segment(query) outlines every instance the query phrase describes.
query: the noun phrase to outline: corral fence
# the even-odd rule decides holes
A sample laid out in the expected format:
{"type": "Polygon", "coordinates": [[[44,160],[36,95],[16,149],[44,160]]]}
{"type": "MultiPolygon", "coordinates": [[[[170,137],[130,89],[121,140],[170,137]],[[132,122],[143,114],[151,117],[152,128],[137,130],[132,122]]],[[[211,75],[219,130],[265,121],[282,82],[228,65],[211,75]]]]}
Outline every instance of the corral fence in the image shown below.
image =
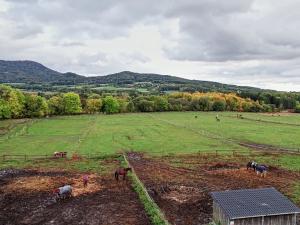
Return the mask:
{"type": "MultiPolygon", "coordinates": [[[[39,160],[48,160],[53,159],[51,160],[70,159],[79,159],[77,160],[84,159],[98,159],[105,158],[112,155],[100,153],[94,153],[92,154],[79,154],[74,157],[75,156],[71,155],[66,157],[55,157],[54,154],[41,154],[37,155],[29,154],[4,154],[0,155],[0,161],[11,161],[9,160],[20,161],[39,160]]],[[[114,156],[120,156],[120,154],[114,154],[114,156]]]]}
{"type": "MultiPolygon", "coordinates": [[[[185,155],[190,154],[202,156],[216,156],[216,157],[225,155],[230,156],[252,157],[265,156],[277,156],[283,153],[291,155],[300,156],[300,150],[296,151],[284,151],[265,150],[267,151],[259,150],[252,150],[222,149],[217,150],[201,150],[197,152],[189,153],[181,153],[159,152],[150,152],[150,153],[157,154],[165,156],[180,155],[180,154],[185,155]]],[[[123,155],[119,153],[111,154],[100,153],[80,154],[74,154],[70,153],[66,158],[56,157],[52,154],[41,154],[37,155],[31,154],[4,154],[0,155],[0,161],[6,161],[13,160],[17,161],[38,160],[47,160],[54,159],[52,160],[65,159],[79,159],[77,160],[84,159],[101,159],[109,157],[109,156],[114,157],[118,157],[123,155]]],[[[148,151],[144,152],[149,153],[148,151]]]]}

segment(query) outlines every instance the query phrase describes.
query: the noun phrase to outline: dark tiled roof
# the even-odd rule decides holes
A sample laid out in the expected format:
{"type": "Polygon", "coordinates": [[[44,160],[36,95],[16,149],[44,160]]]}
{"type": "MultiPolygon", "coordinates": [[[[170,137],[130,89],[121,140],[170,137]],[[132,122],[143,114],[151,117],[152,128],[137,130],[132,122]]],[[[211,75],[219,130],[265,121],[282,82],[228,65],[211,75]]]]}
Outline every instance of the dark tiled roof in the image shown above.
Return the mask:
{"type": "Polygon", "coordinates": [[[218,192],[212,192],[211,194],[214,201],[217,202],[227,216],[232,219],[263,216],[272,215],[287,214],[300,213],[300,209],[295,205],[291,201],[278,191],[274,188],[263,188],[261,189],[249,189],[237,190],[218,192]]]}

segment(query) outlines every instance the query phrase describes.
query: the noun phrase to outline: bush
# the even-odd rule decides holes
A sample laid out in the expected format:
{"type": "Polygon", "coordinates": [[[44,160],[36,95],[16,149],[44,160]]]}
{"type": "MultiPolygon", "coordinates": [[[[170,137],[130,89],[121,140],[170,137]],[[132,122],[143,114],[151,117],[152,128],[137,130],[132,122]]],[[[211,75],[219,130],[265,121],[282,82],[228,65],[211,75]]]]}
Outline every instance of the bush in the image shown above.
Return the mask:
{"type": "Polygon", "coordinates": [[[298,104],[295,109],[296,114],[297,113],[300,113],[300,104],[298,104]]]}
{"type": "Polygon", "coordinates": [[[120,108],[118,100],[112,96],[108,96],[104,98],[103,103],[103,111],[107,114],[111,114],[120,112],[119,111],[119,106],[120,108]]]}
{"type": "Polygon", "coordinates": [[[225,111],[226,107],[226,102],[222,100],[217,100],[213,103],[212,107],[213,111],[225,111]]]}
{"type": "Polygon", "coordinates": [[[11,114],[11,110],[8,103],[5,101],[0,99],[0,119],[10,119],[12,115],[11,114]]]}

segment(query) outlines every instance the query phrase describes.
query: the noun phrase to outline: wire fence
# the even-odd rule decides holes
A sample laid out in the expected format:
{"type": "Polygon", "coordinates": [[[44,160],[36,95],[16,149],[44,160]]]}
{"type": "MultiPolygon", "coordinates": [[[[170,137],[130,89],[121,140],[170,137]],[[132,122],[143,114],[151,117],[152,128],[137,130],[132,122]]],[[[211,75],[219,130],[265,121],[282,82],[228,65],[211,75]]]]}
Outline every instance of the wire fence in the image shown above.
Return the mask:
{"type": "MultiPolygon", "coordinates": [[[[216,156],[216,157],[225,155],[230,156],[236,157],[241,156],[249,157],[270,156],[277,156],[283,154],[287,154],[291,155],[300,156],[300,151],[284,151],[277,150],[279,151],[273,150],[250,150],[252,149],[246,150],[228,149],[224,149],[208,150],[204,149],[197,152],[176,153],[166,152],[153,152],[145,151],[144,153],[159,155],[166,156],[191,154],[201,156],[216,156]]],[[[58,157],[53,154],[36,154],[38,155],[32,154],[4,154],[0,155],[0,161],[6,161],[13,160],[18,161],[41,160],[47,160],[68,159],[72,159],[76,160],[85,159],[101,159],[109,157],[119,157],[122,153],[112,153],[112,154],[97,152],[99,153],[85,153],[87,154],[72,153],[72,155],[67,155],[64,157],[58,157]]]]}
{"type": "Polygon", "coordinates": [[[36,155],[30,154],[4,154],[0,155],[0,161],[8,161],[12,160],[17,161],[22,161],[41,160],[50,160],[69,159],[79,160],[82,159],[99,159],[106,158],[112,156],[118,157],[120,154],[112,154],[96,153],[92,153],[90,154],[74,154],[70,156],[60,157],[58,157],[53,154],[36,155]]]}

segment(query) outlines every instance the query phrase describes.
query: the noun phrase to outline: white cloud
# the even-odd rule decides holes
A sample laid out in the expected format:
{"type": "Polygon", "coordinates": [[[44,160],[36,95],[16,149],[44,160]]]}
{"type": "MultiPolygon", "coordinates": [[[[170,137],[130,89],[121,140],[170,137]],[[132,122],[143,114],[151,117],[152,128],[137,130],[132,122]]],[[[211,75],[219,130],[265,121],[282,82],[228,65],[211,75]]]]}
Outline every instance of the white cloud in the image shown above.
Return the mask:
{"type": "Polygon", "coordinates": [[[279,1],[265,0],[230,0],[226,1],[212,0],[162,0],[158,3],[142,0],[130,0],[126,1],[106,0],[75,1],[69,0],[31,0],[27,1],[7,0],[0,0],[0,55],[1,59],[14,60],[25,59],[38,61],[52,68],[63,72],[70,71],[86,75],[103,75],[124,70],[129,70],[138,72],[170,74],[193,79],[210,80],[233,84],[245,85],[282,90],[293,90],[300,91],[299,69],[300,61],[300,16],[299,12],[300,2],[292,0],[279,1]]]}

